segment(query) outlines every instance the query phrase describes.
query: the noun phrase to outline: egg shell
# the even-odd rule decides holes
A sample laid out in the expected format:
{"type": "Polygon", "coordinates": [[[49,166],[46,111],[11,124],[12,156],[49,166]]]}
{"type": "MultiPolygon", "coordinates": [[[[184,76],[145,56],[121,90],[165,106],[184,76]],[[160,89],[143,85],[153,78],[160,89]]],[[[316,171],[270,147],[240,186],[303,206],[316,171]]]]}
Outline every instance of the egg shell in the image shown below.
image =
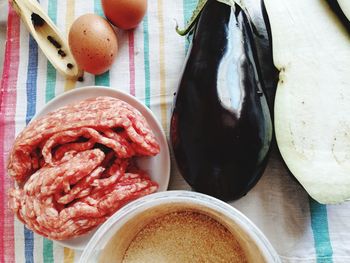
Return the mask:
{"type": "Polygon", "coordinates": [[[146,12],[147,8],[147,0],[101,0],[103,10],[105,15],[110,22],[114,25],[121,29],[128,30],[136,27],[142,20],[146,12]]]}
{"type": "Polygon", "coordinates": [[[90,73],[97,75],[104,73],[110,68],[118,52],[118,43],[116,34],[112,26],[103,18],[94,14],[86,14],[77,18],[72,25],[69,32],[69,45],[72,53],[79,66],[84,70],[90,73]]]}

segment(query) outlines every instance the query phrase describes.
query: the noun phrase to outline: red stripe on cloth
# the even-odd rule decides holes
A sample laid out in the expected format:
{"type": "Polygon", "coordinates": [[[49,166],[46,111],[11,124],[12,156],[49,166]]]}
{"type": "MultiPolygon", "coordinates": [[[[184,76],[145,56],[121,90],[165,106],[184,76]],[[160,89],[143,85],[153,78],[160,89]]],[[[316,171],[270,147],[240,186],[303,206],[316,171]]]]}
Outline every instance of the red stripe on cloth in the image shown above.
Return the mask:
{"type": "Polygon", "coordinates": [[[130,94],[134,96],[135,96],[135,68],[134,49],[134,32],[135,31],[131,30],[128,32],[129,48],[129,63],[130,81],[130,94]]]}
{"type": "Polygon", "coordinates": [[[6,175],[6,164],[9,151],[15,137],[15,122],[16,100],[16,91],[18,71],[19,62],[20,30],[20,22],[19,18],[15,13],[11,7],[9,10],[7,30],[7,39],[5,51],[4,66],[1,83],[1,101],[0,119],[0,190],[0,262],[15,262],[14,239],[14,217],[12,213],[8,208],[8,202],[7,193],[9,189],[13,184],[12,180],[6,175]]]}

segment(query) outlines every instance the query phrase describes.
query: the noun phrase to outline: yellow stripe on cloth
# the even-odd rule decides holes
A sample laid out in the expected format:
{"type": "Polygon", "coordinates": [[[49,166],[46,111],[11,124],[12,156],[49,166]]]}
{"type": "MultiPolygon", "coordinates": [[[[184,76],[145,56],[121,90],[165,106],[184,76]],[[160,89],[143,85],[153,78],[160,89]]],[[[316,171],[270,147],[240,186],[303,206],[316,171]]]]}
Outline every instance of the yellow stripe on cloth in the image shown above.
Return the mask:
{"type": "Polygon", "coordinates": [[[74,250],[70,249],[65,247],[64,250],[64,263],[72,263],[74,262],[75,254],[74,250]]]}
{"type": "MultiPolygon", "coordinates": [[[[72,24],[75,18],[75,0],[67,0],[66,5],[66,35],[68,36],[69,31],[72,24]]],[[[68,79],[65,81],[64,90],[65,92],[74,88],[76,84],[76,80],[68,79]]]]}
{"type": "Polygon", "coordinates": [[[165,70],[165,66],[164,37],[164,26],[163,5],[163,0],[158,0],[158,8],[157,13],[158,11],[159,25],[159,54],[160,76],[160,92],[161,114],[161,122],[164,130],[168,129],[167,128],[167,104],[166,97],[167,99],[166,89],[165,70]]]}

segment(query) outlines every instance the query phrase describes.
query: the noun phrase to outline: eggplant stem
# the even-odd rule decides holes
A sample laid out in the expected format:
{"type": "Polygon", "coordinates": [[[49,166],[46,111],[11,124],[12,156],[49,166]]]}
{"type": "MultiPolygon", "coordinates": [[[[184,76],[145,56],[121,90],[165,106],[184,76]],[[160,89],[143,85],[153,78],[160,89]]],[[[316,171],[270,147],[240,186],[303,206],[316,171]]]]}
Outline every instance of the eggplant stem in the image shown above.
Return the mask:
{"type": "MultiPolygon", "coordinates": [[[[175,29],[176,31],[179,35],[184,36],[191,32],[194,26],[198,20],[201,12],[203,9],[208,0],[199,0],[195,9],[191,17],[184,28],[182,29],[180,29],[176,21],[176,27],[175,29]]],[[[242,8],[242,3],[241,5],[240,1],[234,0],[215,0],[217,1],[228,5],[233,6],[236,4],[242,8]]]]}
{"type": "Polygon", "coordinates": [[[179,27],[177,23],[176,25],[176,31],[179,35],[184,36],[188,34],[193,28],[199,18],[199,16],[204,7],[208,0],[199,0],[195,9],[190,19],[187,23],[187,24],[184,29],[179,29],[179,27]]]}

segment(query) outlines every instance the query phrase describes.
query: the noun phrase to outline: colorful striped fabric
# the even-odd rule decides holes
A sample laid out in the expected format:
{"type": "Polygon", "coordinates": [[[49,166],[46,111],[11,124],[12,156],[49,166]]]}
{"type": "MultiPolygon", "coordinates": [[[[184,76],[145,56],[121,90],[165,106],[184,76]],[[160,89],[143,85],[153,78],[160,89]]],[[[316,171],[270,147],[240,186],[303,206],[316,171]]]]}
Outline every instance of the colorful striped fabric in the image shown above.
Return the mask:
{"type": "MultiPolygon", "coordinates": [[[[24,227],[11,213],[7,207],[7,190],[14,184],[6,175],[6,162],[11,145],[16,136],[42,107],[57,95],[74,88],[93,85],[106,86],[125,91],[137,97],[155,113],[168,134],[173,95],[176,90],[189,42],[186,38],[178,36],[175,32],[175,20],[181,25],[189,19],[197,0],[154,0],[148,2],[148,11],[142,23],[133,31],[126,32],[118,30],[119,50],[117,59],[110,71],[100,76],[85,74],[84,82],[75,82],[64,79],[47,60],[13,10],[9,9],[6,51],[1,82],[0,107],[0,262],[78,262],[80,252],[65,248],[50,240],[43,238],[24,227]]],[[[264,232],[281,256],[282,262],[350,262],[350,205],[324,206],[317,203],[308,197],[303,189],[292,180],[283,169],[283,165],[278,159],[278,155],[273,155],[267,171],[257,186],[245,197],[231,204],[247,215],[264,232]]],[[[40,4],[63,33],[67,34],[70,26],[76,17],[85,13],[95,13],[103,16],[100,0],[41,0],[40,4]]],[[[170,188],[175,189],[189,189],[174,167],[170,188]]]]}

